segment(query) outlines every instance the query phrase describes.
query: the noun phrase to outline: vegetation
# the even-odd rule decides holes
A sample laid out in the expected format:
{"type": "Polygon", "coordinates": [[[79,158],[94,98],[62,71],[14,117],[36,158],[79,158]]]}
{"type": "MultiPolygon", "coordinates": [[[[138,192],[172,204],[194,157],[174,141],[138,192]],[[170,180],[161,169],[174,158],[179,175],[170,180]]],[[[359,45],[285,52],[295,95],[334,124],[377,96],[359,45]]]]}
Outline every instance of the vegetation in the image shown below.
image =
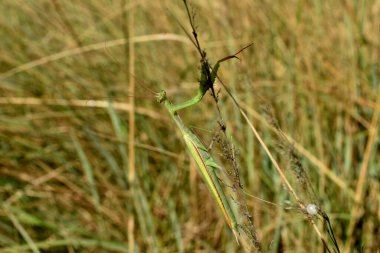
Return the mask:
{"type": "Polygon", "coordinates": [[[226,171],[218,175],[239,223],[244,224],[240,232],[257,241],[242,240],[237,243],[207,185],[203,180],[181,137],[164,106],[157,103],[153,93],[164,89],[173,103],[178,104],[194,96],[202,70],[199,53],[177,21],[191,34],[188,14],[181,1],[23,1],[5,0],[0,3],[0,225],[0,252],[248,252],[256,242],[262,252],[323,252],[322,238],[331,252],[338,252],[333,237],[341,252],[377,252],[380,248],[380,172],[379,168],[380,54],[380,1],[365,1],[213,1],[191,0],[190,5],[196,11],[195,24],[201,44],[211,62],[232,54],[250,43],[255,43],[239,55],[240,60],[224,61],[217,74],[238,102],[240,109],[230,97],[220,81],[216,81],[214,98],[207,93],[200,103],[180,111],[181,118],[209,149],[212,156],[226,171]]]}

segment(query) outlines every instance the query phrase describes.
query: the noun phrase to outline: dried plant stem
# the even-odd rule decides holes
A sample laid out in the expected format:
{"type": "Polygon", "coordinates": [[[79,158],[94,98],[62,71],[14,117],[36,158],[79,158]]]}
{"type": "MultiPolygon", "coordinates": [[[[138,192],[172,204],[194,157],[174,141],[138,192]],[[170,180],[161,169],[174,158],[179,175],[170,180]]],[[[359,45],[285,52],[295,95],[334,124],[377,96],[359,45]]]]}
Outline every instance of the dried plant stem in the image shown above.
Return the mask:
{"type": "MultiPolygon", "coordinates": [[[[226,91],[233,101],[236,106],[239,110],[241,114],[244,118],[250,127],[252,131],[258,140],[260,144],[268,156],[278,172],[283,182],[286,186],[289,191],[294,197],[302,210],[305,210],[305,206],[287,179],[283,171],[279,166],[276,160],[274,159],[266,145],[258,133],[256,129],[253,125],[244,111],[237,100],[232,94],[231,92],[221,79],[218,76],[218,79],[226,91]]],[[[311,218],[307,219],[309,220],[317,234],[328,251],[329,252],[331,251],[328,249],[325,237],[322,235],[315,223],[311,218]]]]}
{"type": "MultiPolygon", "coordinates": [[[[283,171],[280,167],[277,162],[273,157],[271,153],[266,145],[249,119],[244,111],[239,107],[240,112],[245,119],[254,134],[258,140],[260,144],[270,159],[280,176],[283,182],[286,186],[291,194],[293,195],[301,209],[304,210],[305,206],[298,196],[297,194],[287,179],[283,171]]],[[[324,245],[327,245],[325,237],[322,235],[314,221],[312,219],[308,219],[312,225],[317,234],[322,241],[324,245]]]]}
{"type": "Polygon", "coordinates": [[[216,134],[213,138],[220,146],[222,150],[223,156],[230,164],[225,169],[230,180],[232,185],[230,186],[235,194],[234,199],[238,206],[238,211],[241,216],[239,227],[248,238],[251,245],[246,245],[246,247],[254,247],[257,253],[262,252],[261,247],[260,241],[257,234],[254,224],[254,220],[248,208],[245,194],[242,181],[240,175],[240,166],[238,160],[238,153],[236,149],[233,144],[229,142],[225,129],[224,130],[221,124],[221,131],[222,135],[216,134]]]}
{"type": "MultiPolygon", "coordinates": [[[[297,202],[302,204],[301,200],[300,199],[296,193],[293,188],[290,184],[281,168],[279,166],[277,162],[273,157],[266,145],[251,122],[244,111],[242,109],[238,109],[240,110],[240,112],[247,122],[251,129],[254,134],[260,143],[260,144],[270,159],[288,189],[295,198],[297,202]]],[[[304,206],[301,206],[301,208],[304,208],[304,206]]]]}
{"type": "MultiPolygon", "coordinates": [[[[135,143],[135,100],[134,96],[135,92],[135,81],[134,77],[135,73],[135,54],[134,43],[129,43],[128,47],[129,57],[129,64],[128,62],[129,70],[129,94],[131,95],[130,100],[131,109],[129,112],[129,144],[128,148],[129,152],[128,180],[131,186],[132,186],[135,179],[135,149],[134,151],[135,143]]],[[[133,8],[129,11],[128,20],[128,37],[131,38],[134,36],[134,17],[133,8]]]]}
{"type": "MultiPolygon", "coordinates": [[[[351,245],[353,240],[352,235],[356,222],[362,212],[361,207],[362,209],[363,196],[368,168],[369,163],[373,148],[376,141],[378,126],[379,126],[380,108],[379,106],[376,106],[373,114],[370,127],[368,131],[368,139],[363,159],[362,163],[360,167],[359,178],[357,182],[356,190],[355,195],[355,200],[356,204],[353,209],[351,213],[349,226],[348,231],[348,243],[347,241],[345,252],[350,252],[351,245]]],[[[380,90],[379,88],[376,100],[376,105],[380,105],[380,90]]]]}
{"type": "MultiPolygon", "coordinates": [[[[135,97],[134,99],[135,91],[135,81],[134,77],[135,73],[135,47],[134,43],[130,43],[124,46],[125,54],[125,62],[129,72],[125,71],[125,80],[128,81],[128,89],[130,97],[129,102],[131,109],[129,112],[128,147],[128,163],[127,180],[130,194],[133,196],[136,194],[135,189],[135,179],[136,175],[135,170],[136,170],[135,165],[135,97]]],[[[124,37],[133,38],[134,34],[134,8],[131,8],[128,13],[125,12],[122,20],[124,37]]],[[[128,248],[129,252],[135,252],[135,218],[132,214],[131,216],[128,220],[127,226],[128,228],[128,248]]],[[[128,208],[129,213],[133,214],[133,208],[128,208]]],[[[126,6],[126,0],[121,2],[122,6],[126,6]]]]}
{"type": "Polygon", "coordinates": [[[3,210],[7,212],[6,213],[8,217],[11,221],[17,230],[26,242],[29,247],[33,253],[39,253],[41,252],[36,244],[23,226],[15,215],[9,210],[8,211],[8,206],[4,206],[3,210]]]}
{"type": "Polygon", "coordinates": [[[128,221],[127,225],[128,227],[128,252],[134,252],[134,246],[135,242],[134,235],[134,219],[132,216],[128,221]]]}
{"type": "MultiPolygon", "coordinates": [[[[287,138],[287,139],[294,147],[300,154],[309,159],[309,161],[315,165],[316,167],[320,169],[320,173],[325,174],[330,180],[347,193],[349,197],[353,199],[355,198],[355,194],[353,190],[348,187],[346,183],[321,161],[316,157],[308,151],[300,144],[298,143],[285,133],[282,134],[287,138]]],[[[260,116],[257,112],[243,103],[241,103],[244,108],[247,108],[247,112],[255,118],[267,126],[270,130],[275,132],[277,130],[276,129],[266,122],[264,118],[260,116]]]]}

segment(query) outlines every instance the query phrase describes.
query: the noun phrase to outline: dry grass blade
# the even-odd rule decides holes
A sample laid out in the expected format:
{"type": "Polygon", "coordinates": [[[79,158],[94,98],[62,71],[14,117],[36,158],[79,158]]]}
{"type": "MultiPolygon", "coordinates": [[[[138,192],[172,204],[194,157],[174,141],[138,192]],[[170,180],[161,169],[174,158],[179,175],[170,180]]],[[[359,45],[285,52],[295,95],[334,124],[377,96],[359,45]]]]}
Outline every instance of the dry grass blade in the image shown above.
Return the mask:
{"type": "MultiPolygon", "coordinates": [[[[368,138],[366,146],[362,163],[360,167],[359,173],[359,177],[357,182],[355,194],[355,202],[356,200],[355,206],[351,213],[349,226],[348,229],[348,235],[349,239],[346,246],[346,252],[349,252],[352,245],[353,238],[352,235],[354,228],[356,222],[363,211],[362,207],[363,201],[363,196],[366,184],[368,180],[367,176],[369,163],[373,150],[375,147],[375,143],[377,138],[379,126],[380,110],[379,106],[376,106],[373,114],[370,127],[368,131],[368,138]]],[[[380,106],[380,89],[379,87],[376,100],[376,104],[380,106]]]]}
{"type": "Polygon", "coordinates": [[[99,50],[104,50],[105,47],[112,48],[110,47],[122,46],[128,43],[140,43],[156,41],[176,41],[184,43],[189,43],[185,37],[175,34],[153,34],[151,35],[137,36],[132,38],[128,40],[123,38],[110,41],[106,41],[81,47],[70,49],[41,58],[21,65],[0,74],[0,79],[6,79],[18,73],[30,70],[30,69],[56,61],[64,58],[82,54],[88,52],[99,50]]]}
{"type": "MultiPolygon", "coordinates": [[[[90,99],[83,100],[75,99],[71,100],[63,99],[48,99],[28,97],[0,97],[0,104],[7,105],[13,105],[36,106],[48,105],[52,106],[75,107],[100,108],[107,109],[111,104],[114,109],[117,110],[129,112],[132,110],[132,106],[128,103],[118,102],[113,102],[100,100],[90,99]]],[[[158,120],[162,119],[161,115],[154,111],[141,107],[137,107],[135,110],[136,113],[146,116],[150,117],[153,119],[158,120]]]]}

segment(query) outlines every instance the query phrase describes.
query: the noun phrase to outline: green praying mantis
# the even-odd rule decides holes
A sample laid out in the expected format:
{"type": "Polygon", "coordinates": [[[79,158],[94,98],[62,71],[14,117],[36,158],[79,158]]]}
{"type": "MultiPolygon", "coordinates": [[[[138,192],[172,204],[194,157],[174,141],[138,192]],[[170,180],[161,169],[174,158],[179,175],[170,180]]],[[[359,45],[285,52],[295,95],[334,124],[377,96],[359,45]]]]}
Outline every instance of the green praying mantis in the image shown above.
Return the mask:
{"type": "Polygon", "coordinates": [[[198,91],[195,97],[189,100],[179,104],[173,105],[168,99],[165,91],[162,91],[157,94],[157,101],[164,104],[174,122],[175,122],[181,133],[188,149],[191,155],[194,159],[209,189],[212,193],[220,208],[229,226],[237,239],[238,225],[234,214],[228,200],[223,191],[216,174],[215,169],[219,169],[221,168],[214,160],[208,150],[194,133],[184,125],[177,112],[182,109],[190,107],[200,102],[207,91],[210,89],[213,93],[214,98],[216,98],[213,88],[213,85],[217,76],[217,72],[221,62],[236,57],[236,55],[246,48],[246,47],[233,55],[228,56],[218,61],[210,71],[208,60],[202,60],[201,71],[201,76],[198,91]]]}
{"type": "Polygon", "coordinates": [[[233,211],[229,202],[223,191],[215,170],[221,168],[214,160],[206,147],[202,143],[198,137],[189,129],[185,126],[177,112],[182,109],[190,107],[200,102],[207,91],[211,90],[213,98],[217,101],[217,96],[213,88],[220,65],[224,61],[234,58],[238,58],[236,55],[238,54],[251,45],[251,44],[243,48],[236,53],[220,59],[212,68],[210,65],[205,52],[201,47],[197,37],[197,33],[194,26],[193,20],[194,16],[190,14],[190,13],[186,0],[183,1],[185,5],[192,29],[194,40],[191,37],[186,31],[183,26],[179,23],[197,49],[201,57],[201,73],[199,83],[199,87],[196,96],[180,104],[172,104],[168,99],[165,91],[162,91],[157,94],[157,101],[164,104],[171,117],[176,124],[182,135],[190,154],[194,159],[198,167],[201,174],[224,216],[227,223],[235,236],[238,243],[238,230],[239,226],[233,211]]]}
{"type": "MultiPolygon", "coordinates": [[[[237,239],[238,225],[235,216],[229,203],[222,189],[215,171],[220,167],[213,159],[208,150],[202,143],[196,135],[191,132],[191,130],[186,127],[177,113],[178,110],[191,106],[199,102],[203,95],[202,92],[198,90],[198,95],[192,99],[179,105],[174,105],[167,99],[165,91],[160,91],[157,96],[157,101],[164,104],[170,115],[176,124],[180,131],[191,155],[194,159],[208,187],[219,206],[228,224],[237,239]]],[[[200,87],[201,91],[205,87],[200,87]]]]}
{"type": "Polygon", "coordinates": [[[234,214],[228,200],[223,191],[216,174],[215,169],[219,169],[221,168],[214,160],[208,150],[194,133],[184,125],[177,112],[182,109],[190,107],[200,102],[203,97],[208,90],[212,89],[220,63],[225,60],[232,58],[234,56],[230,56],[218,61],[211,71],[207,61],[203,61],[201,69],[202,70],[197,95],[191,99],[182,103],[174,105],[168,100],[165,91],[162,91],[157,94],[157,101],[164,104],[174,122],[175,122],[181,133],[188,149],[191,155],[194,159],[209,189],[212,193],[220,208],[229,226],[237,239],[238,225],[234,214]]]}

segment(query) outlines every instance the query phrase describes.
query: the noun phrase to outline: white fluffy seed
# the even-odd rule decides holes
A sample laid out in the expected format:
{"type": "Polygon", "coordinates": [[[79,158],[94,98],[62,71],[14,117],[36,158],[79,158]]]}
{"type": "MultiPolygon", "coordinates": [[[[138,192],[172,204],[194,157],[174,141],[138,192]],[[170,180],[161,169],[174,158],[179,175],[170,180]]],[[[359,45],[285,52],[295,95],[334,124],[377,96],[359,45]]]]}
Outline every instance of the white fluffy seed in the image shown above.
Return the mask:
{"type": "Polygon", "coordinates": [[[313,215],[313,216],[318,214],[318,207],[314,204],[309,204],[306,206],[306,210],[309,215],[313,215]]]}

